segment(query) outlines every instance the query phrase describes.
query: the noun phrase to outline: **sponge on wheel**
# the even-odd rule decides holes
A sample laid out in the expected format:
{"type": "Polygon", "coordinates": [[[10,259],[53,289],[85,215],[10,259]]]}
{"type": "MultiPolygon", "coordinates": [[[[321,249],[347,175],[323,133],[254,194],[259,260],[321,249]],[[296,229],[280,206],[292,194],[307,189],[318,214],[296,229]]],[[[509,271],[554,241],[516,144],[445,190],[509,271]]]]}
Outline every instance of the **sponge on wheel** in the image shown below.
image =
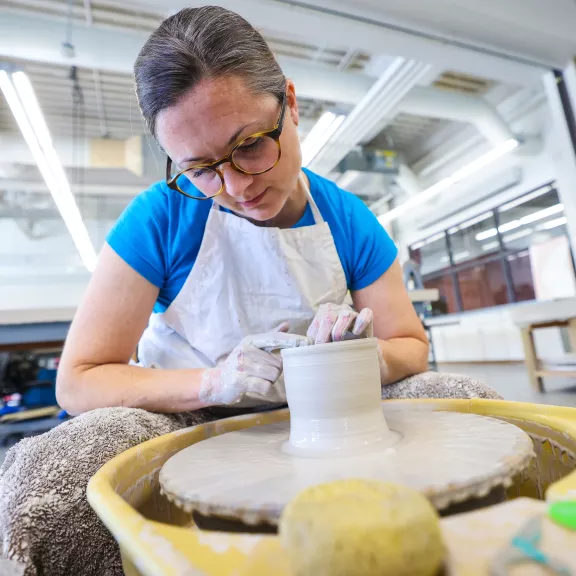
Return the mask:
{"type": "Polygon", "coordinates": [[[444,552],[438,515],[427,499],[420,493],[402,485],[365,480],[343,480],[311,487],[302,492],[285,508],[280,521],[279,528],[282,545],[288,552],[293,572],[297,576],[432,576],[442,567],[444,552]]]}

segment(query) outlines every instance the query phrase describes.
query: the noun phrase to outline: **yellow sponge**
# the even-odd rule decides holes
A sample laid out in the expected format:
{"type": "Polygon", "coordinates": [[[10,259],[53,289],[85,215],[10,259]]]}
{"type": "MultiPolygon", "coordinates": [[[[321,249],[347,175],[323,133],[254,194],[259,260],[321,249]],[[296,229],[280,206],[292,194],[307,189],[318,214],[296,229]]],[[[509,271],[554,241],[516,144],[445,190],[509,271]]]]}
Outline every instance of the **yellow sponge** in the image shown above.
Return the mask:
{"type": "Polygon", "coordinates": [[[283,511],[279,526],[282,545],[288,551],[294,576],[434,576],[442,565],[444,552],[438,515],[427,499],[420,493],[402,485],[366,480],[343,480],[310,487],[299,494],[283,511]]]}

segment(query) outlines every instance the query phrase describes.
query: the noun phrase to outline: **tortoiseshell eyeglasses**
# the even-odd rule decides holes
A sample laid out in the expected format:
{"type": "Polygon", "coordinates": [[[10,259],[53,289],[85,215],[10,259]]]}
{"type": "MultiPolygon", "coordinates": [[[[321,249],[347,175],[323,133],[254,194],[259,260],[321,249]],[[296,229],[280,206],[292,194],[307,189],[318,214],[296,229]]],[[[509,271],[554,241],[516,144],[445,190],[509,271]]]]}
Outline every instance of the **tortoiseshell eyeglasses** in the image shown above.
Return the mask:
{"type": "Polygon", "coordinates": [[[201,164],[188,167],[174,174],[171,158],[167,159],[166,176],[166,182],[169,188],[195,200],[206,200],[216,197],[224,191],[225,187],[224,177],[220,167],[227,162],[236,170],[244,174],[255,175],[266,173],[277,165],[281,157],[280,137],[283,129],[286,107],[286,95],[282,100],[280,113],[277,123],[271,130],[257,133],[249,136],[237,143],[228,155],[212,163],[201,164]],[[187,178],[202,195],[196,196],[184,191],[185,183],[181,178],[187,178]]]}

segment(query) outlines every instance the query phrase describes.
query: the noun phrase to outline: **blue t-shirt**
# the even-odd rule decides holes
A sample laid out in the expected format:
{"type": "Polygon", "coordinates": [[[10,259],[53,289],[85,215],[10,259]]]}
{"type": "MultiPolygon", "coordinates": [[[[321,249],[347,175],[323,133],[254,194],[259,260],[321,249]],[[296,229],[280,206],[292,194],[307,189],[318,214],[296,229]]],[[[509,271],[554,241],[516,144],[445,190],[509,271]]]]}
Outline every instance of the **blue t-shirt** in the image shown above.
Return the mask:
{"type": "MultiPolygon", "coordinates": [[[[107,237],[107,242],[116,253],[136,271],[161,290],[154,311],[164,312],[179,293],[195,262],[199,251],[212,202],[208,201],[196,201],[169,189],[164,182],[159,182],[135,198],[125,210],[107,237]]],[[[375,216],[358,197],[339,188],[332,182],[306,170],[310,185],[310,191],[324,219],[329,225],[346,278],[348,288],[355,291],[364,288],[375,282],[391,265],[397,256],[397,250],[393,242],[375,216]]],[[[294,227],[314,225],[314,218],[309,205],[302,218],[294,227]]]]}

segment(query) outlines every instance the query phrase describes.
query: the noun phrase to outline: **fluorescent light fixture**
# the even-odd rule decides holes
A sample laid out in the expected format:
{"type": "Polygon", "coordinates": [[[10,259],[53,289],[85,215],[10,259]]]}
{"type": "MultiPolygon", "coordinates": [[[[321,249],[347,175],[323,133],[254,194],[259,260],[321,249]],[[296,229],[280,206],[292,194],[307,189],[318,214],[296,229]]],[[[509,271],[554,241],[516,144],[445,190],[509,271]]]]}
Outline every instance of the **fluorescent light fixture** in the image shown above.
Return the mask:
{"type": "Polygon", "coordinates": [[[491,228],[487,230],[479,233],[475,236],[476,241],[480,242],[481,241],[497,236],[497,232],[496,228],[491,228]]]}
{"type": "Polygon", "coordinates": [[[500,233],[504,233],[513,230],[522,226],[522,222],[519,220],[514,220],[507,223],[501,225],[498,229],[500,233]]]}
{"type": "Polygon", "coordinates": [[[302,154],[302,164],[305,168],[310,163],[327,142],[335,133],[341,125],[345,118],[345,115],[337,115],[331,112],[325,112],[313,127],[302,144],[301,148],[302,154]]]}
{"type": "Polygon", "coordinates": [[[340,188],[345,189],[353,183],[362,173],[362,172],[355,170],[348,170],[339,177],[336,183],[340,188]]]}
{"type": "Polygon", "coordinates": [[[554,219],[544,223],[537,226],[537,230],[548,230],[567,224],[567,218],[565,217],[559,217],[561,218],[554,219]]]}
{"type": "Polygon", "coordinates": [[[503,237],[503,242],[506,243],[531,235],[534,231],[532,228],[528,228],[517,232],[503,237]]]}
{"type": "MultiPolygon", "coordinates": [[[[527,215],[519,219],[508,222],[499,226],[498,230],[500,233],[504,233],[520,227],[548,217],[555,214],[562,212],[564,209],[563,203],[560,203],[547,208],[527,215]]],[[[496,228],[492,228],[479,233],[474,237],[478,242],[496,236],[497,234],[496,228]]]]}
{"type": "Polygon", "coordinates": [[[512,255],[506,257],[507,261],[514,261],[521,258],[529,257],[530,253],[529,250],[525,250],[512,255]]]}
{"type": "Polygon", "coordinates": [[[62,217],[85,267],[90,271],[94,270],[97,260],[97,256],[72,193],[65,173],[53,146],[50,134],[32,86],[26,74],[20,71],[12,73],[0,69],[0,87],[6,99],[16,121],[62,217]]]}
{"type": "Polygon", "coordinates": [[[459,231],[470,227],[492,217],[492,212],[487,212],[471,219],[466,221],[459,225],[449,229],[448,232],[451,236],[452,235],[459,231]]]}
{"type": "Polygon", "coordinates": [[[457,253],[453,255],[454,262],[458,262],[469,257],[470,256],[470,252],[468,251],[462,251],[464,252],[457,253]]]}
{"type": "Polygon", "coordinates": [[[516,139],[509,139],[501,145],[473,161],[469,164],[453,173],[452,175],[442,180],[413,197],[407,201],[377,218],[383,225],[399,217],[417,206],[429,201],[437,195],[485,167],[506,154],[518,147],[519,143],[516,139]]]}
{"type": "MultiPolygon", "coordinates": [[[[469,257],[470,256],[470,252],[468,251],[464,251],[459,253],[454,254],[453,259],[455,263],[465,259],[469,257]]],[[[448,256],[444,256],[439,260],[443,263],[447,263],[449,262],[449,258],[448,256]]]]}
{"type": "Polygon", "coordinates": [[[501,206],[498,211],[501,213],[526,203],[530,201],[554,190],[553,186],[545,186],[541,188],[514,200],[511,201],[501,206]]]}
{"type": "Polygon", "coordinates": [[[499,247],[499,243],[498,241],[494,241],[482,245],[481,247],[483,251],[489,251],[495,249],[499,247]]]}
{"type": "Polygon", "coordinates": [[[416,250],[421,248],[426,245],[433,243],[439,240],[444,238],[444,232],[441,232],[436,234],[414,244],[411,247],[412,250],[416,250]]]}
{"type": "Polygon", "coordinates": [[[549,216],[557,214],[564,211],[564,204],[560,203],[528,215],[521,218],[520,220],[523,225],[534,222],[538,220],[543,219],[549,216]]]}

